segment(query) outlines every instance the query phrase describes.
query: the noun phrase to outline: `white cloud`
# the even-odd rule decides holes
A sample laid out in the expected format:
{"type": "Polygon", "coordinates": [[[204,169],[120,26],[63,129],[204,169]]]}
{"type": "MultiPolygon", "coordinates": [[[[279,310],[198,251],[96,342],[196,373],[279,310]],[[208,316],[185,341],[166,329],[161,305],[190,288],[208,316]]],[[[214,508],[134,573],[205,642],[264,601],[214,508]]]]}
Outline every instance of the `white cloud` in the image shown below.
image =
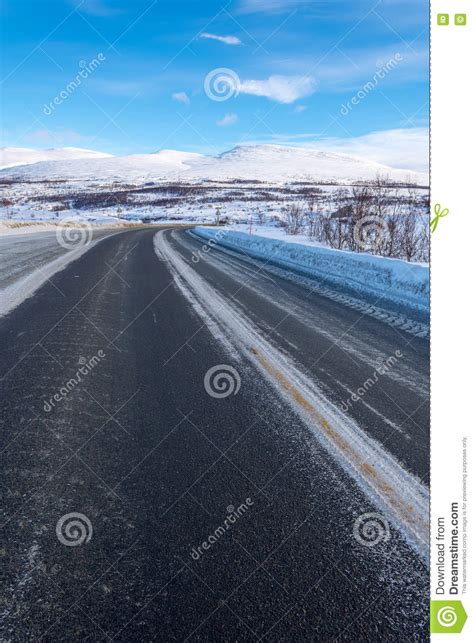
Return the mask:
{"type": "MultiPolygon", "coordinates": [[[[344,6],[336,7],[336,11],[344,11],[345,17],[347,17],[348,6],[346,0],[245,0],[241,0],[237,6],[237,13],[256,13],[260,12],[275,13],[280,13],[286,11],[293,11],[303,7],[310,7],[313,11],[326,12],[333,10],[334,5],[340,4],[344,6]]],[[[414,8],[413,0],[385,0],[386,5],[395,5],[395,9],[400,13],[398,5],[405,4],[410,4],[410,10],[414,8]]],[[[359,10],[361,5],[366,6],[368,11],[374,4],[373,0],[359,0],[353,5],[359,10]]],[[[414,13],[412,11],[407,13],[414,13]]]]}
{"type": "Polygon", "coordinates": [[[300,98],[308,96],[312,94],[316,91],[316,82],[314,78],[307,76],[292,76],[274,75],[265,80],[245,80],[241,82],[239,89],[240,93],[266,97],[272,100],[285,104],[291,104],[300,98]]]}
{"type": "Polygon", "coordinates": [[[429,168],[429,130],[425,128],[406,128],[372,132],[363,136],[352,138],[331,138],[324,140],[317,144],[318,149],[348,154],[381,163],[396,168],[409,169],[415,171],[427,172],[429,168]]]}
{"type": "Polygon", "coordinates": [[[309,5],[315,0],[241,0],[238,9],[239,13],[275,12],[280,12],[289,10],[293,10],[305,5],[309,5]]]}
{"type": "Polygon", "coordinates": [[[118,8],[113,8],[107,4],[104,0],[82,0],[82,2],[79,0],[73,0],[73,3],[76,7],[79,12],[87,13],[94,16],[101,17],[108,17],[122,13],[124,12],[118,8]]]}
{"type": "Polygon", "coordinates": [[[27,142],[39,145],[52,144],[50,145],[60,146],[84,143],[94,140],[94,137],[90,136],[85,136],[76,131],[71,129],[59,130],[49,130],[45,128],[29,132],[22,137],[23,140],[27,142]]]}
{"type": "Polygon", "coordinates": [[[145,89],[145,82],[120,80],[106,80],[102,79],[93,82],[93,86],[100,92],[108,95],[125,96],[134,96],[145,89]]]}
{"type": "Polygon", "coordinates": [[[219,126],[227,126],[233,124],[237,122],[238,118],[237,114],[233,113],[225,115],[221,120],[219,120],[215,123],[219,126]]]}
{"type": "Polygon", "coordinates": [[[172,94],[172,98],[177,101],[186,105],[190,103],[190,99],[186,93],[184,92],[176,92],[172,94]]]}
{"type": "Polygon", "coordinates": [[[315,63],[314,57],[309,54],[302,54],[297,56],[278,59],[279,71],[283,74],[297,74],[304,70],[308,73],[313,73],[318,82],[318,90],[327,90],[340,93],[351,92],[371,79],[385,65],[391,61],[398,60],[398,62],[384,78],[384,84],[396,85],[405,84],[409,82],[427,82],[429,77],[429,48],[422,45],[409,48],[400,42],[395,45],[356,47],[358,48],[342,46],[326,56],[321,64],[315,63]]]}
{"type": "Polygon", "coordinates": [[[295,144],[299,146],[313,148],[319,151],[333,152],[372,161],[395,168],[405,169],[413,171],[429,172],[429,129],[422,127],[415,128],[403,128],[377,131],[361,136],[349,138],[336,137],[320,138],[315,133],[297,134],[280,134],[271,136],[273,143],[287,145],[295,144]],[[307,140],[298,145],[297,141],[302,141],[307,140]]]}
{"type": "Polygon", "coordinates": [[[294,112],[300,114],[298,113],[302,113],[307,110],[307,106],[305,105],[298,105],[294,108],[294,112]]]}
{"type": "Polygon", "coordinates": [[[221,36],[214,34],[205,32],[200,34],[200,38],[210,39],[218,41],[228,45],[238,45],[242,44],[240,39],[235,36],[221,36]]]}

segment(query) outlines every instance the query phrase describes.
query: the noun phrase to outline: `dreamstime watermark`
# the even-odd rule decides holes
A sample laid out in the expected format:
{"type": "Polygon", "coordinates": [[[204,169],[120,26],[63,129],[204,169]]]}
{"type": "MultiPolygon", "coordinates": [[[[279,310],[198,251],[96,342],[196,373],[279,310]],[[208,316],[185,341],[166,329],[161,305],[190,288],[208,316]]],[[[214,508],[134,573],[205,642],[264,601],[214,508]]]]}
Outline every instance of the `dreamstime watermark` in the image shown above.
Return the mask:
{"type": "Polygon", "coordinates": [[[240,84],[240,79],[236,72],[228,68],[217,68],[208,73],[204,81],[204,89],[207,96],[213,101],[222,102],[231,98],[235,98],[239,95],[241,83],[240,84]]]}
{"type": "Polygon", "coordinates": [[[467,615],[461,600],[430,600],[430,630],[432,634],[450,633],[454,634],[461,633],[465,624],[467,619],[467,615]]]}
{"type": "Polygon", "coordinates": [[[385,517],[381,514],[370,512],[372,513],[365,513],[359,516],[354,523],[353,528],[353,535],[356,541],[360,544],[367,547],[374,547],[383,542],[388,542],[391,536],[389,524],[385,517]]]}
{"type": "Polygon", "coordinates": [[[219,399],[226,398],[231,395],[235,395],[239,392],[241,385],[241,378],[237,370],[232,366],[224,364],[220,364],[210,368],[206,373],[204,379],[204,387],[206,391],[211,397],[219,399]]]}
{"type": "Polygon", "coordinates": [[[59,245],[69,251],[87,245],[92,241],[93,233],[93,228],[89,223],[72,220],[64,220],[56,229],[56,238],[59,245]]]}
{"type": "Polygon", "coordinates": [[[201,246],[200,250],[193,252],[191,258],[192,262],[196,264],[208,253],[230,232],[229,228],[220,228],[213,237],[209,239],[206,243],[201,246]]]}
{"type": "Polygon", "coordinates": [[[47,414],[57,405],[55,404],[62,402],[75,388],[78,384],[82,382],[82,377],[86,377],[93,369],[98,364],[107,356],[102,349],[90,358],[80,357],[79,362],[80,365],[74,376],[69,379],[54,395],[47,400],[44,401],[43,409],[47,414]]]}
{"type": "Polygon", "coordinates": [[[99,53],[95,58],[88,62],[82,60],[79,64],[80,70],[77,74],[74,79],[69,82],[53,99],[49,104],[44,103],[43,112],[47,117],[55,111],[56,107],[60,105],[72,95],[81,84],[85,80],[107,59],[103,53],[99,53]]]}
{"type": "Polygon", "coordinates": [[[216,528],[213,533],[208,536],[199,546],[193,548],[191,552],[191,556],[194,560],[198,560],[203,555],[204,551],[208,551],[221,537],[225,535],[230,528],[244,515],[253,504],[252,498],[247,498],[244,503],[235,508],[232,505],[227,508],[227,515],[223,523],[216,528]]]}
{"type": "Polygon", "coordinates": [[[457,622],[457,614],[455,609],[451,606],[445,606],[438,610],[437,615],[437,620],[440,625],[444,627],[453,627],[457,622]]]}
{"type": "Polygon", "coordinates": [[[56,527],[56,534],[59,541],[64,545],[70,547],[75,547],[83,544],[87,544],[91,539],[93,532],[92,524],[88,517],[81,513],[73,512],[63,515],[58,521],[56,527]]]}
{"type": "Polygon", "coordinates": [[[378,71],[373,75],[372,79],[365,83],[363,87],[345,104],[342,104],[340,110],[341,115],[346,116],[351,112],[354,106],[358,105],[361,101],[365,99],[368,94],[376,88],[380,81],[384,79],[403,59],[402,55],[400,53],[396,53],[389,61],[385,63],[381,61],[377,63],[378,71]]]}
{"type": "Polygon", "coordinates": [[[342,411],[347,412],[352,407],[353,403],[356,403],[361,400],[364,396],[372,387],[376,385],[379,380],[379,376],[383,376],[387,374],[391,368],[393,368],[400,358],[404,356],[401,351],[397,350],[393,355],[391,355],[380,363],[373,372],[372,376],[366,379],[364,383],[344,402],[339,403],[342,411]]]}
{"type": "Polygon", "coordinates": [[[353,238],[356,245],[361,251],[377,251],[388,237],[389,233],[388,223],[382,218],[378,216],[369,215],[361,218],[356,223],[353,230],[353,238]]]}

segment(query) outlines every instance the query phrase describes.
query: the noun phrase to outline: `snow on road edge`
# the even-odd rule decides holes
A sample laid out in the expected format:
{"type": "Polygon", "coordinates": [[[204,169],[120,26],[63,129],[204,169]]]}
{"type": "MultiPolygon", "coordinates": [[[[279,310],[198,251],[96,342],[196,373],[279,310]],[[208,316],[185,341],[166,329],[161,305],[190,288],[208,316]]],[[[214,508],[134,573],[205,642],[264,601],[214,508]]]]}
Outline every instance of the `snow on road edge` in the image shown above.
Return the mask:
{"type": "Polygon", "coordinates": [[[72,250],[66,251],[60,256],[39,268],[35,268],[31,273],[24,276],[5,288],[0,290],[0,318],[4,316],[32,295],[47,281],[56,273],[62,270],[71,262],[79,258],[86,252],[109,235],[104,235],[98,239],[72,250]]]}
{"type": "Polygon", "coordinates": [[[186,263],[174,250],[161,231],[154,236],[154,245],[157,256],[167,264],[178,288],[185,297],[191,290],[193,295],[189,300],[192,307],[199,313],[195,305],[196,299],[215,323],[208,329],[213,332],[216,325],[220,326],[217,340],[224,333],[230,341],[252,361],[307,425],[318,440],[358,484],[370,500],[380,507],[394,525],[425,561],[428,553],[429,519],[429,490],[416,476],[405,469],[396,458],[360,428],[353,419],[346,415],[334,404],[328,400],[312,380],[305,375],[297,365],[263,337],[237,307],[233,306],[198,275],[191,264],[186,263]]]}
{"type": "Polygon", "coordinates": [[[250,234],[225,228],[198,227],[192,231],[205,240],[218,245],[240,251],[260,259],[274,262],[285,268],[295,269],[313,277],[321,278],[340,286],[352,288],[362,294],[367,294],[396,304],[400,304],[425,314],[429,313],[429,268],[423,265],[410,263],[402,260],[388,258],[303,244],[250,234]]]}

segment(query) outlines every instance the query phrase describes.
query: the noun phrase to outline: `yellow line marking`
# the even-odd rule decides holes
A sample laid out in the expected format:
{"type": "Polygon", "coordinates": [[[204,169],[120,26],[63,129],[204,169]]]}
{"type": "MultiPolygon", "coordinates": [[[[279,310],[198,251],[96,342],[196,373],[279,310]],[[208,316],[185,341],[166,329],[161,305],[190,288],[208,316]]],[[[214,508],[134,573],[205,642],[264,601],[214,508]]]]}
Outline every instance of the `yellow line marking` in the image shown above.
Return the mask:
{"type": "Polygon", "coordinates": [[[300,407],[319,425],[325,435],[344,453],[359,472],[363,474],[387,501],[409,523],[413,525],[418,529],[429,530],[429,523],[413,516],[413,506],[400,499],[399,493],[377,472],[375,463],[366,463],[347,440],[335,429],[329,423],[326,419],[302,393],[288,379],[282,372],[278,369],[255,347],[251,347],[250,351],[254,355],[260,364],[279,384],[293,400],[300,407]]]}

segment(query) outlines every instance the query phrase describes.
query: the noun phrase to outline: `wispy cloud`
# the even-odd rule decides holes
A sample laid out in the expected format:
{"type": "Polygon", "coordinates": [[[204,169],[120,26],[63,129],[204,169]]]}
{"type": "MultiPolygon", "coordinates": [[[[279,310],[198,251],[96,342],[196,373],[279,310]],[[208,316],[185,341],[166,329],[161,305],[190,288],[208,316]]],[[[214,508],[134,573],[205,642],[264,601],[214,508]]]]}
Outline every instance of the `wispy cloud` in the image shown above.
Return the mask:
{"type": "MultiPolygon", "coordinates": [[[[359,0],[355,3],[348,0],[240,0],[236,9],[237,13],[258,13],[262,12],[271,13],[280,13],[306,7],[310,7],[314,11],[328,13],[341,12],[345,13],[354,6],[365,12],[374,7],[375,0],[359,0]]],[[[384,0],[383,7],[393,5],[397,11],[400,5],[408,3],[413,10],[413,0],[384,0]]]]}
{"type": "Polygon", "coordinates": [[[288,10],[293,10],[306,5],[314,4],[314,0],[241,0],[237,10],[240,13],[274,12],[280,12],[288,10]]]}
{"type": "Polygon", "coordinates": [[[300,114],[298,113],[302,113],[307,110],[307,106],[305,105],[298,105],[294,108],[294,112],[300,114]]]}
{"type": "Polygon", "coordinates": [[[110,80],[101,79],[90,84],[99,92],[107,95],[116,96],[134,96],[139,92],[145,90],[146,86],[144,82],[121,80],[110,80]]]}
{"type": "Polygon", "coordinates": [[[85,136],[76,131],[71,129],[59,130],[49,130],[45,128],[29,132],[22,137],[25,142],[32,143],[36,145],[50,145],[59,146],[83,143],[88,143],[95,138],[91,136],[85,136]]]}
{"type": "Polygon", "coordinates": [[[241,82],[239,89],[240,93],[266,97],[269,99],[285,104],[290,104],[301,98],[311,95],[316,91],[316,82],[314,78],[307,76],[293,76],[273,75],[265,80],[245,80],[241,82]]]}
{"type": "Polygon", "coordinates": [[[110,17],[124,12],[123,10],[111,6],[112,2],[107,2],[104,0],[82,0],[72,0],[72,4],[81,12],[89,14],[98,17],[110,17]]]}
{"type": "Polygon", "coordinates": [[[316,134],[276,134],[271,136],[273,143],[277,144],[301,146],[313,148],[319,151],[333,152],[376,162],[391,167],[423,172],[428,172],[429,152],[429,129],[422,127],[415,128],[402,128],[377,131],[357,137],[333,137],[321,138],[316,134]]]}
{"type": "Polygon", "coordinates": [[[391,44],[382,46],[350,48],[343,45],[325,58],[322,64],[315,65],[314,57],[306,55],[276,60],[282,74],[297,74],[304,70],[312,70],[318,82],[318,89],[322,91],[327,90],[340,93],[354,90],[371,78],[380,69],[396,57],[401,59],[392,73],[388,74],[385,82],[392,85],[413,82],[427,81],[429,66],[429,49],[423,45],[419,46],[414,45],[415,50],[409,48],[399,41],[395,45],[391,44]]]}
{"type": "Polygon", "coordinates": [[[206,32],[200,33],[200,38],[215,40],[228,45],[238,45],[242,44],[241,40],[235,36],[222,36],[206,32]]]}
{"type": "Polygon", "coordinates": [[[226,126],[231,125],[237,122],[238,118],[237,114],[233,113],[231,113],[226,115],[221,119],[216,122],[217,125],[223,127],[221,126],[226,126]]]}
{"type": "Polygon", "coordinates": [[[186,92],[176,92],[172,94],[172,98],[176,101],[187,105],[190,103],[190,99],[186,92]]]}
{"type": "Polygon", "coordinates": [[[331,151],[338,152],[360,157],[398,168],[427,172],[429,155],[429,132],[427,128],[402,128],[373,132],[363,136],[352,138],[329,138],[321,142],[317,147],[331,151]]]}

